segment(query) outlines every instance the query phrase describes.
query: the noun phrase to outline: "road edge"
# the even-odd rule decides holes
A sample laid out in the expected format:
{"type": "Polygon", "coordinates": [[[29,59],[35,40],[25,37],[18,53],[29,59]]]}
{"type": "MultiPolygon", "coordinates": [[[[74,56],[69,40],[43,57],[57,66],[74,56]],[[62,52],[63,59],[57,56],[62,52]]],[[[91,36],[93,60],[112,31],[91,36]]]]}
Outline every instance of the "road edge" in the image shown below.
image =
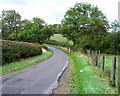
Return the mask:
{"type": "Polygon", "coordinates": [[[45,94],[52,94],[54,89],[56,89],[58,87],[60,78],[66,69],[69,63],[69,60],[68,60],[62,70],[58,75],[55,81],[42,93],[45,94]]]}

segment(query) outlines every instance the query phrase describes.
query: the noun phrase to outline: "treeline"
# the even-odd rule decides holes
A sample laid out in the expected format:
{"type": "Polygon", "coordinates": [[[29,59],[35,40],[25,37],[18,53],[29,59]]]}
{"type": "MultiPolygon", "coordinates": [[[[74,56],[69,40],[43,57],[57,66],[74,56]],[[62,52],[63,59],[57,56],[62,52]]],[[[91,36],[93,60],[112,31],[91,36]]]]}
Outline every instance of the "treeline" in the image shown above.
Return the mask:
{"type": "Polygon", "coordinates": [[[40,43],[40,44],[49,39],[56,31],[56,26],[59,26],[55,24],[53,25],[48,25],[43,19],[36,17],[35,17],[30,20],[26,20],[28,19],[21,20],[21,15],[17,12],[14,10],[9,10],[7,11],[3,10],[2,13],[2,39],[7,40],[13,40],[20,41],[31,42],[40,43]]]}
{"type": "MultiPolygon", "coordinates": [[[[77,3],[65,13],[64,18],[61,22],[61,24],[56,24],[50,25],[46,23],[43,19],[39,18],[36,17],[30,20],[24,19],[26,20],[21,20],[21,15],[17,12],[14,10],[4,11],[3,9],[2,14],[2,35],[3,39],[11,40],[24,41],[30,42],[45,43],[50,43],[51,41],[48,39],[56,33],[61,34],[69,40],[71,40],[75,43],[74,44],[71,48],[74,50],[78,50],[80,49],[84,50],[88,49],[93,50],[99,50],[102,52],[113,54],[117,54],[118,52],[120,55],[120,32],[118,31],[119,25],[120,24],[116,21],[118,20],[113,21],[111,25],[110,25],[106,16],[100,11],[98,7],[87,3],[77,3]],[[111,30],[111,32],[108,31],[111,30]]],[[[54,42],[52,40],[52,43],[56,43],[54,42]]],[[[58,45],[60,44],[55,44],[58,45]]]]}

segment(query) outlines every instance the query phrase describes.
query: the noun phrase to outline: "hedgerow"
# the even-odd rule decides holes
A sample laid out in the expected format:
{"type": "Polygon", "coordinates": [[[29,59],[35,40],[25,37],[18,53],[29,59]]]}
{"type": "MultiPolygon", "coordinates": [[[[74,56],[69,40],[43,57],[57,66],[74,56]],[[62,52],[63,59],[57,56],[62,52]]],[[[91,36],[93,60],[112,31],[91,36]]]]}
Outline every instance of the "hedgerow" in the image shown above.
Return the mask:
{"type": "Polygon", "coordinates": [[[31,56],[41,55],[42,54],[42,50],[41,45],[32,43],[22,42],[12,41],[6,40],[2,40],[2,65],[4,65],[4,64],[12,62],[18,60],[22,58],[33,57],[31,56]]]}

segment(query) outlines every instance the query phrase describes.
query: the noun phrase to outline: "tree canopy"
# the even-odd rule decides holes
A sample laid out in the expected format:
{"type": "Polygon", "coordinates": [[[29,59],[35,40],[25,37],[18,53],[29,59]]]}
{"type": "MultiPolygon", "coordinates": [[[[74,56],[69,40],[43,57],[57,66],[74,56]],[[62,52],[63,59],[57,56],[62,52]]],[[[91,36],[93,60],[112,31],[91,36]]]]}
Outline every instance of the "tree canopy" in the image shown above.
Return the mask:
{"type": "MultiPolygon", "coordinates": [[[[73,8],[70,8],[66,13],[63,20],[62,21],[62,31],[61,33],[66,37],[74,42],[74,45],[79,44],[77,43],[84,40],[80,40],[85,38],[82,37],[86,36],[90,36],[88,37],[92,39],[90,39],[92,43],[92,46],[96,46],[97,45],[93,43],[96,42],[99,44],[101,44],[102,43],[104,39],[102,38],[105,36],[109,26],[108,23],[108,21],[105,15],[99,10],[97,6],[94,6],[90,4],[82,3],[76,3],[73,8]]],[[[89,40],[88,41],[89,43],[89,40]]]]}
{"type": "Polygon", "coordinates": [[[31,42],[42,43],[46,40],[50,38],[53,34],[53,28],[51,26],[47,25],[47,24],[43,19],[36,17],[35,17],[31,20],[26,20],[28,19],[21,20],[21,15],[20,17],[19,13],[14,10],[4,11],[3,9],[2,14],[2,35],[3,39],[17,40],[31,42]]]}

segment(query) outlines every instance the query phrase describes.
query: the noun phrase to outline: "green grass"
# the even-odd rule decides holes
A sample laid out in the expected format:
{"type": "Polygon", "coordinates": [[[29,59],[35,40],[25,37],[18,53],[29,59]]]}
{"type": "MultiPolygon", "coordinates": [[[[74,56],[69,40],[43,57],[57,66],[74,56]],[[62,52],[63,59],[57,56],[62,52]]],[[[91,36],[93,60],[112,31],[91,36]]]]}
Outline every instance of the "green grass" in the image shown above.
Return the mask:
{"type": "MultiPolygon", "coordinates": [[[[109,71],[111,75],[110,74],[112,80],[112,63],[113,55],[105,55],[105,63],[104,68],[105,66],[105,72],[109,71]]],[[[115,57],[117,57],[116,60],[117,60],[116,63],[116,80],[118,80],[118,56],[115,57]]],[[[100,60],[102,62],[102,54],[100,60]]],[[[101,63],[101,64],[102,64],[103,63],[101,63]]],[[[116,84],[117,84],[117,83],[116,82],[116,84]]]]}
{"type": "Polygon", "coordinates": [[[54,40],[59,42],[63,42],[66,43],[66,42],[72,45],[73,45],[73,42],[64,37],[60,34],[54,34],[54,36],[53,36],[49,39],[54,40]]]}
{"type": "Polygon", "coordinates": [[[29,58],[23,59],[20,60],[9,64],[3,65],[5,66],[0,66],[0,70],[3,70],[1,71],[0,72],[0,74],[5,74],[15,71],[26,68],[38,63],[39,62],[43,62],[41,61],[48,59],[49,58],[54,54],[50,51],[47,52],[41,55],[29,58]]]}
{"type": "Polygon", "coordinates": [[[111,87],[108,85],[108,81],[106,77],[102,76],[101,78],[100,73],[99,67],[98,69],[97,67],[91,65],[90,63],[89,65],[89,61],[88,61],[84,58],[82,58],[76,54],[72,53],[67,53],[69,57],[70,57],[72,61],[71,62],[73,63],[70,63],[70,68],[71,66],[73,70],[72,75],[70,81],[71,83],[70,84],[72,85],[69,92],[71,93],[82,94],[117,94],[117,88],[115,87],[116,88],[111,87]]]}

